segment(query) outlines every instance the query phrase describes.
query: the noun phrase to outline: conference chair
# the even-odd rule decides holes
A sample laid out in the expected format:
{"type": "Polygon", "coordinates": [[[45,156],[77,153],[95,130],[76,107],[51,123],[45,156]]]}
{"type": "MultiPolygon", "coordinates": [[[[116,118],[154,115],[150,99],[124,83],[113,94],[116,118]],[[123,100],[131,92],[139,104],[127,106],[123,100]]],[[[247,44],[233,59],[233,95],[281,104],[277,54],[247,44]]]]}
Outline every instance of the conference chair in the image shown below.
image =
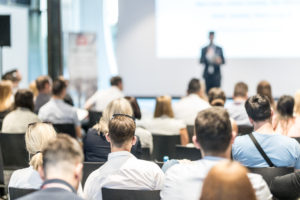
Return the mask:
{"type": "Polygon", "coordinates": [[[292,139],[298,140],[297,141],[300,145],[300,137],[296,137],[292,139]]]}
{"type": "Polygon", "coordinates": [[[19,188],[9,187],[9,194],[10,200],[14,200],[24,196],[33,192],[38,191],[35,189],[31,189],[19,188]]]}
{"type": "Polygon", "coordinates": [[[175,158],[176,150],[176,145],[179,144],[180,144],[180,135],[163,135],[155,133],[153,135],[152,133],[153,139],[153,153],[152,155],[154,160],[159,161],[163,161],[163,157],[166,156],[168,156],[170,160],[171,159],[175,158]]]}
{"type": "Polygon", "coordinates": [[[20,134],[6,133],[0,133],[0,145],[2,154],[4,170],[14,170],[27,167],[29,166],[29,155],[26,149],[25,140],[25,135],[24,133],[20,134]]]}
{"type": "Polygon", "coordinates": [[[238,125],[238,135],[240,136],[244,135],[249,134],[252,132],[253,132],[254,128],[253,130],[253,126],[245,125],[238,125]]]}
{"type": "Polygon", "coordinates": [[[76,138],[76,134],[75,125],[73,124],[53,124],[53,126],[57,133],[62,133],[70,135],[71,137],[76,138]]]}
{"type": "Polygon", "coordinates": [[[3,119],[0,119],[0,132],[2,129],[3,119]]]}
{"type": "Polygon", "coordinates": [[[1,196],[5,195],[5,187],[6,189],[5,184],[4,173],[4,169],[2,156],[1,147],[0,149],[0,198],[1,200],[1,196]]]}
{"type": "Polygon", "coordinates": [[[268,185],[269,186],[270,186],[272,181],[273,181],[276,176],[281,176],[295,172],[293,167],[272,167],[254,168],[248,167],[248,170],[252,173],[254,173],[262,175],[262,176],[268,185]]]}
{"type": "Polygon", "coordinates": [[[141,159],[146,160],[151,160],[150,148],[148,147],[142,147],[142,152],[141,159]]]}
{"type": "Polygon", "coordinates": [[[185,159],[192,160],[192,161],[201,159],[202,157],[200,150],[195,148],[196,147],[188,147],[180,145],[176,145],[176,154],[175,159],[185,159]]]}
{"type": "Polygon", "coordinates": [[[102,188],[102,199],[105,200],[160,200],[160,191],[158,190],[150,191],[152,190],[130,190],[114,189],[102,188]]]}
{"type": "Polygon", "coordinates": [[[192,138],[194,134],[194,125],[187,125],[187,129],[189,137],[189,143],[193,143],[192,138]]]}
{"type": "Polygon", "coordinates": [[[105,162],[84,162],[83,165],[83,176],[81,181],[82,185],[83,188],[84,186],[86,181],[89,175],[94,171],[101,167],[105,162]]]}
{"type": "Polygon", "coordinates": [[[94,111],[90,110],[88,111],[89,113],[89,128],[93,127],[96,123],[97,124],[102,116],[102,112],[94,111]]]}

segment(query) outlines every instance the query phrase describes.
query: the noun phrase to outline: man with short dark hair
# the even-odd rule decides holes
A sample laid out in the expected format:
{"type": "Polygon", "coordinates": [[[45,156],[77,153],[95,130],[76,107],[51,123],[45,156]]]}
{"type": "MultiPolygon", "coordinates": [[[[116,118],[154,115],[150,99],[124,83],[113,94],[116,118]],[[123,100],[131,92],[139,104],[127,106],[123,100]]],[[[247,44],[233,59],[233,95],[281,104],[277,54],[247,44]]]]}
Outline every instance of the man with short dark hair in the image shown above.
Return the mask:
{"type": "Polygon", "coordinates": [[[83,154],[80,146],[78,142],[70,137],[66,135],[58,135],[56,139],[49,142],[42,152],[43,156],[43,167],[38,168],[39,173],[44,182],[41,187],[41,190],[20,198],[20,200],[46,200],[50,199],[61,200],[82,200],[82,198],[78,197],[76,193],[80,183],[82,177],[83,159],[83,154]]]}
{"type": "Polygon", "coordinates": [[[67,83],[62,79],[58,79],[54,81],[52,89],[52,97],[49,102],[40,108],[38,115],[41,120],[45,122],[50,122],[54,124],[74,124],[75,126],[76,134],[78,138],[81,138],[81,124],[78,118],[76,109],[63,101],[66,94],[67,87],[67,83]]]}
{"type": "MultiPolygon", "coordinates": [[[[167,170],[165,176],[164,187],[161,192],[161,198],[164,200],[198,200],[201,194],[202,186],[204,180],[209,170],[220,161],[226,159],[230,160],[231,154],[231,145],[234,139],[232,133],[231,125],[229,116],[225,109],[220,107],[215,107],[200,111],[195,121],[195,135],[193,138],[194,145],[200,150],[204,158],[195,162],[176,164],[167,170]]],[[[273,198],[265,182],[260,175],[252,174],[248,174],[248,176],[256,193],[257,200],[268,200],[273,198]]]]}
{"type": "Polygon", "coordinates": [[[108,156],[108,161],[101,167],[88,176],[84,189],[84,194],[86,199],[95,200],[102,200],[102,195],[101,188],[125,189],[144,190],[160,190],[163,185],[164,175],[159,166],[152,162],[137,159],[130,152],[132,145],[136,144],[135,130],[136,126],[133,117],[123,114],[115,114],[109,123],[109,133],[106,137],[111,146],[111,152],[108,156]]]}
{"type": "Polygon", "coordinates": [[[48,76],[40,76],[34,81],[36,82],[36,86],[38,91],[38,95],[36,98],[35,103],[35,107],[34,112],[37,113],[38,113],[40,108],[49,101],[51,97],[52,83],[52,79],[48,76]]]}
{"type": "Polygon", "coordinates": [[[113,76],[110,81],[111,87],[108,89],[100,91],[98,91],[86,101],[84,108],[88,110],[92,109],[99,112],[103,112],[103,111],[110,102],[116,99],[124,97],[123,90],[123,85],[122,78],[119,76],[113,76]]]}
{"type": "Polygon", "coordinates": [[[247,125],[252,126],[249,120],[247,113],[245,109],[245,103],[248,97],[248,87],[246,83],[242,82],[237,82],[234,88],[233,101],[233,103],[227,107],[230,117],[236,121],[237,125],[247,125]]]}
{"type": "Polygon", "coordinates": [[[191,79],[188,85],[187,94],[187,96],[182,98],[179,102],[175,103],[173,107],[175,118],[183,120],[187,125],[193,125],[198,112],[205,109],[210,107],[209,103],[202,99],[201,96],[201,87],[200,80],[195,78],[191,79]]]}
{"type": "Polygon", "coordinates": [[[272,164],[277,167],[295,167],[296,169],[300,169],[300,147],[298,143],[295,139],[290,138],[274,132],[272,125],[272,117],[273,113],[269,100],[266,96],[256,95],[251,97],[246,101],[245,106],[250,121],[254,128],[254,132],[250,135],[238,136],[235,140],[232,151],[233,158],[238,161],[242,164],[248,167],[268,167],[272,165],[272,164]],[[250,136],[253,136],[254,138],[261,147],[265,153],[272,163],[268,163],[259,151],[252,140],[250,136]]]}

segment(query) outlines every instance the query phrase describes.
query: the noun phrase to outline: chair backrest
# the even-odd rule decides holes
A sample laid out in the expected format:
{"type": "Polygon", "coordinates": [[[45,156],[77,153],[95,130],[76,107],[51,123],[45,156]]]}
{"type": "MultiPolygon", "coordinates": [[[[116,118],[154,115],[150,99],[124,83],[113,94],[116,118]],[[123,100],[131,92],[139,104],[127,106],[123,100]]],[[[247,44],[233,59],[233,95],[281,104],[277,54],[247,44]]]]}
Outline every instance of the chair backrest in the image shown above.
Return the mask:
{"type": "Polygon", "coordinates": [[[102,116],[102,112],[94,111],[90,110],[88,111],[89,113],[89,125],[90,129],[92,127],[99,122],[99,121],[102,116]]]}
{"type": "Polygon", "coordinates": [[[1,147],[0,149],[0,185],[1,185],[5,184],[4,177],[4,166],[3,161],[1,147]]]}
{"type": "Polygon", "coordinates": [[[53,126],[57,133],[62,133],[67,134],[74,138],[76,138],[76,136],[75,125],[73,124],[53,124],[53,126]]]}
{"type": "Polygon", "coordinates": [[[0,132],[2,129],[3,119],[0,119],[0,132]]]}
{"type": "Polygon", "coordinates": [[[254,128],[253,130],[253,126],[245,125],[238,125],[238,135],[242,135],[251,134],[249,133],[253,132],[254,128]]]}
{"type": "Polygon", "coordinates": [[[141,159],[146,160],[151,160],[150,148],[148,147],[142,147],[142,152],[141,159]]]}
{"type": "Polygon", "coordinates": [[[294,137],[293,139],[297,140],[297,141],[300,145],[300,137],[294,137]]]}
{"type": "Polygon", "coordinates": [[[82,183],[83,188],[84,186],[86,181],[89,175],[94,171],[101,167],[105,162],[84,162],[83,165],[83,176],[81,181],[82,183]]]}
{"type": "Polygon", "coordinates": [[[187,125],[187,129],[189,137],[189,143],[192,143],[192,138],[194,134],[194,125],[187,125]]]}
{"type": "Polygon", "coordinates": [[[248,167],[249,171],[252,173],[261,174],[264,179],[269,186],[276,176],[282,176],[287,174],[295,172],[293,167],[270,167],[258,168],[254,168],[248,167]]]}
{"type": "Polygon", "coordinates": [[[163,161],[163,157],[165,156],[169,156],[169,159],[171,159],[175,158],[176,150],[176,145],[179,144],[180,144],[180,135],[167,135],[153,134],[153,159],[159,161],[163,161]]]}
{"type": "Polygon", "coordinates": [[[33,192],[38,191],[35,189],[29,189],[19,188],[9,187],[9,194],[10,200],[14,200],[24,196],[33,192]]]}
{"type": "Polygon", "coordinates": [[[139,190],[130,190],[114,189],[102,188],[102,199],[105,200],[160,200],[160,191],[158,190],[151,191],[139,190]]]}
{"type": "Polygon", "coordinates": [[[176,155],[175,159],[185,159],[192,160],[192,161],[201,159],[202,157],[200,150],[195,148],[196,147],[188,147],[180,145],[176,145],[176,155]]]}
{"type": "Polygon", "coordinates": [[[25,140],[25,134],[20,134],[4,133],[0,133],[0,145],[2,153],[2,155],[4,170],[14,170],[27,167],[29,166],[29,155],[26,149],[25,140]]]}

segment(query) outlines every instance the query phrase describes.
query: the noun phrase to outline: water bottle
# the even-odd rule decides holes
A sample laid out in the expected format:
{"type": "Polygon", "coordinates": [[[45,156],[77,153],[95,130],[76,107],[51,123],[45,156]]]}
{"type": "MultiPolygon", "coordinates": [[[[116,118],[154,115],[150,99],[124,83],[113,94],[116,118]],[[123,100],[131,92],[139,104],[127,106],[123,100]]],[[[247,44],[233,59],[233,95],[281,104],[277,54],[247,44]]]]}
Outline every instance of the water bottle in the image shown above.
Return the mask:
{"type": "Polygon", "coordinates": [[[169,162],[169,157],[168,156],[164,156],[163,158],[163,162],[166,163],[168,160],[169,162]]]}

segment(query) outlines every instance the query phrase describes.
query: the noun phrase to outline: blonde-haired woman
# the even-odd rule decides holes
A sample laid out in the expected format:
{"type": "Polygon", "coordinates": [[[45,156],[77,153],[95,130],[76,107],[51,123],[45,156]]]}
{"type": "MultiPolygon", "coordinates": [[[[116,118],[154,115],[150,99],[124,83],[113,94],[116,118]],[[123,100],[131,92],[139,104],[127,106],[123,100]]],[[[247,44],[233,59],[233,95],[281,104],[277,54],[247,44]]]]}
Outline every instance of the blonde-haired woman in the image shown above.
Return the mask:
{"type": "Polygon", "coordinates": [[[42,150],[48,142],[56,137],[56,133],[52,125],[46,123],[42,123],[38,122],[38,123],[29,124],[25,136],[26,148],[29,153],[30,157],[30,163],[28,168],[21,169],[14,172],[11,177],[8,187],[22,188],[26,188],[39,189],[43,182],[39,175],[38,171],[37,171],[40,166],[42,166],[43,162],[42,150]]]}
{"type": "Polygon", "coordinates": [[[203,184],[200,200],[242,200],[240,199],[247,200],[256,200],[255,192],[249,179],[247,175],[247,169],[236,162],[228,161],[223,161],[214,166],[209,172],[203,184]]]}
{"type": "MultiPolygon", "coordinates": [[[[86,135],[83,139],[84,151],[85,157],[85,161],[92,162],[103,162],[107,161],[108,155],[110,152],[110,143],[106,139],[105,135],[109,133],[108,126],[109,121],[113,116],[115,114],[124,114],[129,116],[133,116],[133,111],[129,102],[125,98],[121,98],[112,101],[108,104],[104,111],[102,116],[98,124],[96,124],[93,128],[89,129],[86,135]]],[[[138,139],[136,144],[132,147],[131,151],[134,155],[138,157],[141,153],[141,145],[139,139],[138,139]]]]}
{"type": "Polygon", "coordinates": [[[171,97],[167,96],[161,96],[156,98],[156,103],[154,115],[154,119],[146,120],[143,122],[143,126],[152,133],[166,135],[173,135],[180,134],[181,142],[182,145],[186,145],[188,143],[189,139],[188,132],[187,134],[186,124],[181,120],[174,119],[174,115],[171,101],[172,101],[171,97]]]}
{"type": "Polygon", "coordinates": [[[12,89],[13,85],[11,81],[1,81],[0,84],[0,120],[3,120],[6,115],[11,111],[13,106],[12,95],[12,89]]]}

